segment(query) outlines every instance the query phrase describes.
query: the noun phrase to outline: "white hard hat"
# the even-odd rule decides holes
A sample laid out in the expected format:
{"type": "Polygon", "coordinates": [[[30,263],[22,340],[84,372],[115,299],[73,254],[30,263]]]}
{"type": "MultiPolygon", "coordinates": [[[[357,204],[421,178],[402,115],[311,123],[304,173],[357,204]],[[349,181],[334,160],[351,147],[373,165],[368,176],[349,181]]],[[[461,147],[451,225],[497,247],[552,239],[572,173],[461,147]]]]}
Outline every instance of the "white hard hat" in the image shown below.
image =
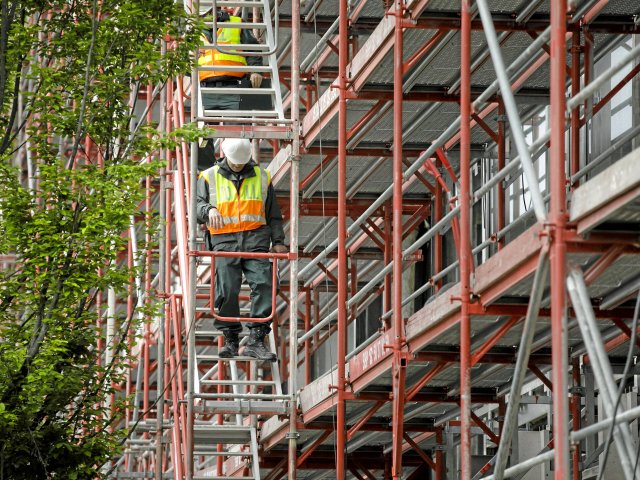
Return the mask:
{"type": "Polygon", "coordinates": [[[234,138],[227,138],[221,144],[221,148],[226,158],[232,163],[238,165],[246,165],[251,159],[251,143],[248,139],[234,138]]]}

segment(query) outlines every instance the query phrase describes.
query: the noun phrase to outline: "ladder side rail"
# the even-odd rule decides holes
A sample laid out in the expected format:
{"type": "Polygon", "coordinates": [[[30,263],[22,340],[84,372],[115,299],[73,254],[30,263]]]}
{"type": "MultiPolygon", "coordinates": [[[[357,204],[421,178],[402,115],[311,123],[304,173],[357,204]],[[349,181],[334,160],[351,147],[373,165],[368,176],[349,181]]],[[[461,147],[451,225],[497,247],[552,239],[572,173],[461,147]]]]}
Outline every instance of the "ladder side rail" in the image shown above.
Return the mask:
{"type": "Polygon", "coordinates": [[[258,452],[259,448],[256,428],[251,428],[251,439],[252,461],[252,465],[253,477],[256,479],[260,479],[259,462],[259,457],[258,452]]]}
{"type": "MultiPolygon", "coordinates": [[[[229,362],[231,377],[232,382],[238,382],[239,378],[237,365],[237,361],[233,360],[229,362]]],[[[240,391],[241,386],[237,383],[233,383],[232,386],[233,393],[237,395],[244,393],[240,391]]],[[[243,425],[243,415],[239,413],[240,414],[236,414],[236,425],[243,425]]]]}
{"type": "MultiPolygon", "coordinates": [[[[280,370],[276,364],[272,364],[272,378],[275,385],[276,395],[283,396],[282,387],[282,382],[280,372],[280,370]]],[[[277,347],[275,341],[275,336],[273,331],[271,331],[268,336],[269,340],[270,350],[276,352],[277,347]]]]}
{"type": "MultiPolygon", "coordinates": [[[[284,115],[280,85],[278,69],[278,64],[276,54],[278,44],[277,39],[278,9],[276,0],[275,14],[276,22],[276,31],[275,36],[273,30],[268,28],[266,31],[267,40],[267,44],[275,46],[267,55],[269,63],[272,69],[271,74],[271,84],[274,89],[278,88],[274,100],[274,109],[278,114],[278,119],[284,119],[284,115]]],[[[271,25],[271,13],[268,7],[268,0],[264,0],[266,7],[264,10],[264,21],[267,25],[271,25]]]]}

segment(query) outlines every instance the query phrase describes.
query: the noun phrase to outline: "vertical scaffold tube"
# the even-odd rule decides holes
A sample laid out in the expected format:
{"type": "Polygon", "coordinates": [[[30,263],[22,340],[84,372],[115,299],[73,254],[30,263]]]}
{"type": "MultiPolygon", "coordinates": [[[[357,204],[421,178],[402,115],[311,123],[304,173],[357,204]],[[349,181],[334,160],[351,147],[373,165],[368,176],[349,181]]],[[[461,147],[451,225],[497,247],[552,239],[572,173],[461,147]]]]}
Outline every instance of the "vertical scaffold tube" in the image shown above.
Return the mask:
{"type": "Polygon", "coordinates": [[[392,285],[393,289],[393,328],[395,336],[393,348],[394,352],[392,381],[393,405],[392,436],[393,440],[392,459],[392,476],[394,480],[402,478],[402,456],[404,405],[406,362],[406,358],[402,356],[402,349],[405,342],[402,308],[402,275],[403,271],[402,254],[403,247],[402,242],[403,227],[402,216],[403,199],[402,195],[403,173],[402,151],[403,79],[403,35],[402,24],[404,13],[404,0],[397,0],[395,4],[394,57],[394,94],[393,117],[393,201],[392,205],[393,213],[393,245],[392,249],[393,267],[392,285]]]}
{"type": "MultiPolygon", "coordinates": [[[[186,480],[191,480],[193,476],[194,416],[195,366],[195,333],[194,324],[196,311],[195,300],[196,296],[195,287],[197,275],[197,257],[191,254],[188,258],[188,282],[181,282],[187,287],[187,295],[185,324],[187,331],[187,406],[186,463],[186,480]]],[[[197,199],[195,194],[195,188],[197,180],[197,162],[198,142],[190,142],[189,182],[184,186],[188,196],[193,191],[189,197],[188,228],[188,251],[196,251],[197,221],[196,217],[197,199]]],[[[191,81],[191,121],[194,122],[199,108],[198,103],[199,97],[196,81],[191,81]]],[[[195,64],[191,75],[191,79],[198,79],[199,75],[195,64]]],[[[195,1],[195,7],[199,10],[199,2],[195,1]]],[[[186,168],[184,160],[181,168],[186,168]]],[[[177,174],[184,174],[180,170],[177,174]]]]}
{"type": "Polygon", "coordinates": [[[565,125],[566,25],[566,0],[557,0],[551,3],[551,24],[550,121],[551,132],[550,143],[550,218],[552,241],[550,255],[551,287],[552,374],[553,390],[553,434],[555,453],[555,480],[566,480],[569,475],[570,454],[569,450],[567,384],[568,367],[567,362],[567,325],[565,300],[566,254],[566,245],[564,239],[564,232],[566,221],[565,187],[566,183],[565,162],[565,125]]]}
{"type": "Polygon", "coordinates": [[[471,420],[470,416],[471,402],[470,369],[470,318],[469,314],[471,258],[470,237],[470,213],[471,197],[470,174],[470,146],[471,138],[470,125],[471,119],[470,72],[471,27],[470,0],[461,0],[461,76],[460,99],[461,124],[460,137],[460,190],[458,194],[460,201],[460,240],[459,245],[461,310],[460,333],[460,384],[461,432],[460,463],[462,480],[469,480],[472,474],[471,469],[471,420]]]}
{"type": "MultiPolygon", "coordinates": [[[[163,448],[162,441],[164,429],[164,412],[165,398],[164,385],[165,379],[164,374],[165,366],[165,326],[166,316],[162,314],[165,310],[163,305],[162,313],[157,316],[158,325],[157,332],[157,370],[156,389],[157,393],[156,422],[155,480],[162,480],[163,468],[163,448]]],[[[160,221],[158,227],[158,246],[159,250],[158,271],[158,291],[165,295],[167,290],[165,279],[165,265],[167,254],[163,221],[166,216],[167,209],[166,196],[166,168],[162,167],[160,172],[159,215],[160,221]]],[[[167,122],[167,85],[162,88],[160,95],[160,115],[159,130],[164,133],[168,133],[167,122]]],[[[167,46],[165,41],[161,42],[161,54],[165,56],[167,46]]],[[[160,160],[167,160],[167,150],[163,149],[160,153],[160,160]]]]}
{"type": "Polygon", "coordinates": [[[290,303],[289,360],[289,392],[291,396],[289,417],[288,472],[288,480],[296,480],[297,440],[298,436],[296,423],[297,419],[297,385],[298,345],[297,341],[298,287],[298,262],[297,258],[298,248],[299,175],[300,127],[299,111],[300,101],[299,91],[300,79],[299,69],[300,57],[300,37],[299,33],[300,21],[300,0],[292,0],[291,85],[292,98],[291,107],[291,114],[293,134],[290,175],[290,252],[292,256],[290,260],[290,303]]]}
{"type": "Polygon", "coordinates": [[[345,418],[345,370],[347,323],[347,289],[346,208],[347,203],[346,188],[346,164],[347,122],[346,99],[348,53],[349,49],[347,32],[348,26],[348,7],[347,0],[339,0],[339,105],[338,128],[338,289],[337,382],[337,416],[336,449],[337,453],[336,464],[336,480],[344,480],[345,474],[346,431],[345,418]]]}

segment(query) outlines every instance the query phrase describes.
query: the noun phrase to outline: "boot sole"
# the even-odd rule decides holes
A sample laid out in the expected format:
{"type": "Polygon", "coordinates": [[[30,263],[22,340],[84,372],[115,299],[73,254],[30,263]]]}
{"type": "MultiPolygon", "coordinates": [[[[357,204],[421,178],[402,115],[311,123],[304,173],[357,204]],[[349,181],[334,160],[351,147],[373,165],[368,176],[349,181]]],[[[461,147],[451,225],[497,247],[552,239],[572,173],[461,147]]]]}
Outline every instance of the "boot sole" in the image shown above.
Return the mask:
{"type": "Polygon", "coordinates": [[[237,352],[234,354],[223,352],[225,353],[220,353],[219,356],[221,358],[235,358],[237,355],[238,357],[238,352],[237,352]]]}
{"type": "Polygon", "coordinates": [[[248,353],[245,349],[245,351],[243,351],[243,355],[249,357],[254,358],[258,360],[272,362],[276,362],[277,360],[277,356],[273,354],[272,354],[268,357],[264,356],[260,356],[250,351],[248,353]]]}

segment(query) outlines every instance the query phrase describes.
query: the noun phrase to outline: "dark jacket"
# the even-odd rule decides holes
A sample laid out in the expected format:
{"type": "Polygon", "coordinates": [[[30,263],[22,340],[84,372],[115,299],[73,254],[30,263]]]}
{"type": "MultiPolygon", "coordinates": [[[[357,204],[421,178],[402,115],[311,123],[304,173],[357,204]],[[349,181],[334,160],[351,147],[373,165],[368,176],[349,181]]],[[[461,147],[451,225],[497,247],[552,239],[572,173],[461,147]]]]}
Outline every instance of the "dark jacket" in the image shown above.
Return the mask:
{"type": "MultiPolygon", "coordinates": [[[[243,232],[211,235],[207,229],[205,240],[209,250],[241,251],[252,252],[264,252],[269,250],[272,245],[284,245],[284,235],[282,215],[276,200],[276,196],[272,185],[269,185],[265,205],[265,212],[267,224],[257,229],[243,232]]],[[[209,203],[209,183],[201,176],[197,184],[197,219],[199,223],[204,224],[208,223],[208,213],[212,207],[209,203]]],[[[217,161],[220,166],[219,174],[233,182],[238,190],[243,179],[255,176],[254,168],[256,164],[251,160],[240,173],[232,172],[224,158],[217,161]]]]}

